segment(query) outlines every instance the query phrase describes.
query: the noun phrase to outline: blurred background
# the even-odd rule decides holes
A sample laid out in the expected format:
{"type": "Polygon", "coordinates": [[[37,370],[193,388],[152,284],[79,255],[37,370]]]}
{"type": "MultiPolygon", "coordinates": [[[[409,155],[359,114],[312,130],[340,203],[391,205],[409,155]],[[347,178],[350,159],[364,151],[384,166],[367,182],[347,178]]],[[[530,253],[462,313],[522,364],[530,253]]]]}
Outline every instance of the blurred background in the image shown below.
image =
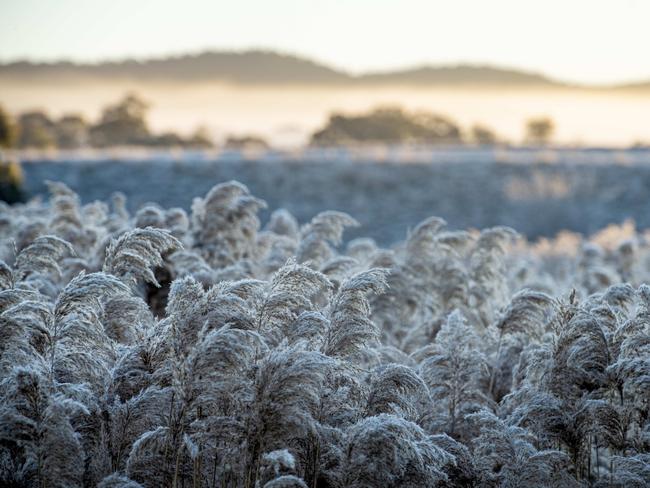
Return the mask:
{"type": "Polygon", "coordinates": [[[286,207],[302,221],[325,209],[347,210],[363,224],[357,231],[388,245],[403,236],[407,229],[429,215],[443,216],[453,228],[512,225],[530,238],[551,237],[563,230],[592,233],[612,222],[650,227],[650,29],[650,3],[642,0],[492,0],[361,0],[302,2],[293,0],[220,2],[197,0],[176,1],[6,0],[0,4],[0,184],[2,199],[12,203],[46,194],[45,179],[64,181],[86,201],[108,198],[115,190],[125,192],[132,210],[149,201],[189,208],[193,196],[204,194],[213,184],[229,179],[239,179],[273,207],[286,207]]]}

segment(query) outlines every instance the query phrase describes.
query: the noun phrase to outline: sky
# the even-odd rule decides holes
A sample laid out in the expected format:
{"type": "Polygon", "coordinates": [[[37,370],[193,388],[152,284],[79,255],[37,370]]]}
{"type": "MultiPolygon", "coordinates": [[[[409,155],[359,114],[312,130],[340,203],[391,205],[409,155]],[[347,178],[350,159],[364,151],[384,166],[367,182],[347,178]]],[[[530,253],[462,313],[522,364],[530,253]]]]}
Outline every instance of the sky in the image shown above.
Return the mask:
{"type": "Polygon", "coordinates": [[[601,84],[650,79],[650,0],[218,0],[0,0],[0,61],[7,62],[19,59],[95,61],[107,59],[140,58],[197,52],[208,49],[238,50],[262,48],[300,55],[355,73],[427,64],[477,63],[519,68],[539,72],[570,82],[601,84]]]}

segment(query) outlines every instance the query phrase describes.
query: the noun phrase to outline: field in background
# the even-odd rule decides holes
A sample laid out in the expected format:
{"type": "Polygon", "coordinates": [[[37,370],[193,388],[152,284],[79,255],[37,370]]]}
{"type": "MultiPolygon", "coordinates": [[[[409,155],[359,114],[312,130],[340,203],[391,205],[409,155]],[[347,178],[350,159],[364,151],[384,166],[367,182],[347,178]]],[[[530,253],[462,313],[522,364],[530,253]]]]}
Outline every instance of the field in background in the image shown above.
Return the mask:
{"type": "MultiPolygon", "coordinates": [[[[403,238],[406,231],[424,218],[434,215],[447,219],[451,228],[511,226],[531,238],[554,235],[563,229],[590,234],[610,224],[633,218],[639,228],[650,228],[650,150],[620,151],[603,150],[561,151],[538,153],[521,150],[504,153],[485,150],[451,149],[432,153],[411,154],[411,164],[400,161],[397,154],[384,154],[380,162],[370,160],[368,156],[340,152],[306,153],[298,158],[274,154],[247,159],[238,154],[224,154],[219,157],[162,154],[142,159],[32,160],[22,164],[29,195],[46,194],[44,179],[63,181],[79,193],[84,203],[96,199],[107,199],[114,190],[126,193],[131,211],[148,202],[155,201],[165,207],[177,206],[189,209],[194,196],[203,195],[216,183],[235,179],[247,185],[253,194],[266,200],[270,209],[285,207],[303,223],[321,211],[329,209],[348,212],[362,224],[360,228],[345,233],[346,237],[369,236],[385,246],[403,238]]],[[[267,211],[262,213],[263,222],[269,217],[267,211]]]]}

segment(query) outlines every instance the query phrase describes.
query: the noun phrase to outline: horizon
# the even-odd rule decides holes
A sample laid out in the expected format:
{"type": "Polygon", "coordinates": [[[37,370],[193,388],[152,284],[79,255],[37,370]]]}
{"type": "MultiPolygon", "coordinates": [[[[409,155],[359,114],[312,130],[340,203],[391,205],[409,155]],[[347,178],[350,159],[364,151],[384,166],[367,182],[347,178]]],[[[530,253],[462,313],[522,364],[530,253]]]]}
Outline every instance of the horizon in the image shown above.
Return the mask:
{"type": "Polygon", "coordinates": [[[372,2],[373,23],[366,22],[366,14],[371,6],[367,0],[336,2],[313,9],[292,0],[280,0],[272,5],[252,0],[221,6],[198,0],[185,1],[181,10],[173,1],[145,1],[135,4],[123,0],[101,5],[103,15],[98,15],[94,1],[66,0],[52,4],[36,0],[8,1],[0,9],[5,25],[0,31],[0,60],[6,64],[16,61],[94,63],[133,59],[139,60],[186,55],[209,51],[232,52],[263,50],[305,58],[354,76],[370,72],[396,71],[415,67],[467,65],[496,67],[539,74],[568,83],[598,86],[631,83],[650,80],[650,64],[645,60],[644,46],[650,45],[650,33],[643,24],[650,15],[650,4],[646,2],[603,0],[596,2],[578,0],[567,6],[559,0],[544,3],[496,0],[488,6],[473,0],[461,0],[451,5],[438,1],[408,0],[399,4],[387,1],[372,2]]]}
{"type": "MultiPolygon", "coordinates": [[[[448,69],[468,67],[469,68],[490,69],[515,72],[543,77],[552,82],[575,84],[541,71],[529,70],[515,66],[494,64],[487,62],[479,62],[465,61],[438,63],[432,62],[381,68],[355,72],[343,67],[328,63],[319,59],[295,52],[285,51],[262,46],[239,49],[230,49],[208,48],[192,51],[172,52],[165,54],[147,56],[113,57],[91,60],[78,60],[64,57],[52,59],[45,59],[19,58],[11,60],[0,59],[0,66],[6,66],[14,64],[27,63],[35,65],[53,65],[70,63],[76,66],[100,66],[106,64],[116,64],[132,62],[143,63],[154,61],[180,59],[186,57],[196,57],[213,54],[229,54],[242,55],[254,53],[262,53],[303,60],[336,71],[354,78],[359,78],[369,75],[393,73],[423,69],[448,69]]],[[[576,86],[606,87],[638,81],[647,82],[647,78],[618,83],[597,84],[575,83],[576,86]]]]}
{"type": "Polygon", "coordinates": [[[445,69],[470,68],[490,70],[505,71],[541,77],[552,83],[564,85],[568,88],[586,88],[603,89],[624,87],[630,85],[650,83],[650,76],[644,78],[595,83],[572,81],[541,71],[532,70],[516,66],[481,62],[465,61],[437,63],[432,62],[381,68],[355,72],[342,67],[328,63],[319,59],[298,53],[263,47],[253,47],[241,49],[229,49],[209,48],[192,51],[174,52],[159,55],[106,58],[91,60],[77,60],[69,58],[43,59],[19,58],[11,60],[0,59],[0,66],[8,66],[24,63],[40,66],[55,66],[59,64],[71,64],[75,66],[98,66],[134,62],[142,64],[153,61],[181,59],[187,57],[196,57],[213,54],[231,54],[242,55],[254,53],[262,53],[297,59],[312,63],[317,66],[327,68],[355,79],[371,75],[389,74],[428,69],[436,70],[445,69]]]}

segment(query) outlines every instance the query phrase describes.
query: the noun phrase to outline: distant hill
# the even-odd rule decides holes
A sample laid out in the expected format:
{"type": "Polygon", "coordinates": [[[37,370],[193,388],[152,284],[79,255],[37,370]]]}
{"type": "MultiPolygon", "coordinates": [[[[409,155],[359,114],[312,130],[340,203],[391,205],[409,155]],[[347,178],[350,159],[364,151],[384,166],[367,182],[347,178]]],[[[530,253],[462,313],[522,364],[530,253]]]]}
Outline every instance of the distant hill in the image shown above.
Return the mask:
{"type": "Polygon", "coordinates": [[[370,73],[362,76],[361,80],[372,83],[391,84],[412,84],[419,85],[442,84],[491,85],[527,85],[550,86],[560,86],[565,84],[551,79],[539,74],[517,70],[500,68],[490,66],[468,65],[460,65],[456,66],[426,66],[399,71],[392,71],[376,73],[370,73]]]}
{"type": "Polygon", "coordinates": [[[650,81],[645,81],[643,82],[633,83],[615,86],[614,88],[621,90],[630,91],[637,91],[650,92],[650,81]]]}
{"type": "MultiPolygon", "coordinates": [[[[143,81],[190,82],[195,81],[220,81],[237,84],[364,85],[402,85],[425,86],[435,85],[553,87],[574,87],[591,88],[587,86],[572,85],[537,73],[492,66],[467,64],[434,66],[428,65],[406,69],[355,75],[301,57],[262,50],[245,51],[209,51],[197,54],[139,60],[108,61],[88,64],[68,62],[39,63],[27,61],[20,61],[0,64],[0,80],[5,79],[28,81],[45,77],[49,80],[82,80],[87,78],[124,79],[143,81]]],[[[650,90],[650,81],[633,84],[605,87],[611,89],[640,90],[650,90]]]]}
{"type": "Polygon", "coordinates": [[[448,84],[490,85],[494,84],[556,86],[563,84],[538,74],[488,66],[461,65],[455,66],[425,66],[411,69],[365,74],[357,76],[300,57],[267,51],[223,52],[214,51],[191,55],[142,60],[130,60],[92,64],[81,64],[69,62],[39,63],[23,61],[0,64],[0,78],[23,80],[45,77],[49,79],[68,79],[87,78],[148,80],[185,82],[192,81],[221,81],[239,84],[400,84],[415,85],[448,84]]]}
{"type": "Polygon", "coordinates": [[[0,65],[0,77],[21,78],[39,76],[62,78],[99,77],[104,79],[115,78],[125,78],[139,80],[180,81],[222,81],[236,83],[245,83],[268,84],[293,82],[300,83],[338,83],[348,81],[350,77],[346,74],[316,63],[306,59],[264,51],[248,51],[246,52],[207,52],[199,54],[144,60],[127,60],[119,62],[104,62],[96,64],[78,64],[69,62],[39,63],[24,61],[9,63],[0,65]]]}

